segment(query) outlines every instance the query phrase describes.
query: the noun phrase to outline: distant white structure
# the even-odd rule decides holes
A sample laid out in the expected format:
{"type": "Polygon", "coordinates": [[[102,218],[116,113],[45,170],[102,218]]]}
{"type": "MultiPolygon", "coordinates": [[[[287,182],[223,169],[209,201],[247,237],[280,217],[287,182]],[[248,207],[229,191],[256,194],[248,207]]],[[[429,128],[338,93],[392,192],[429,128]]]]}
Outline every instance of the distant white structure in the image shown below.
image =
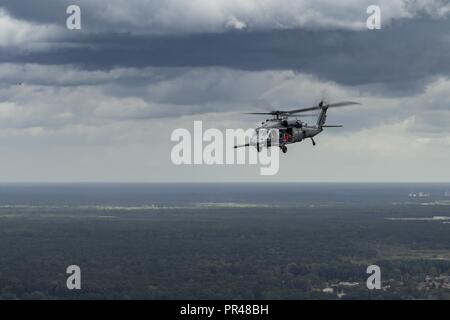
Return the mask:
{"type": "Polygon", "coordinates": [[[412,192],[411,194],[410,192],[408,196],[412,198],[422,198],[429,197],[430,195],[429,193],[419,192],[418,193],[412,192]]]}
{"type": "Polygon", "coordinates": [[[334,291],[334,289],[330,287],[326,287],[328,288],[324,288],[322,291],[322,292],[327,293],[333,293],[334,291]]]}
{"type": "Polygon", "coordinates": [[[357,286],[360,284],[357,282],[339,282],[339,283],[335,285],[337,286],[345,286],[350,287],[357,286]]]}

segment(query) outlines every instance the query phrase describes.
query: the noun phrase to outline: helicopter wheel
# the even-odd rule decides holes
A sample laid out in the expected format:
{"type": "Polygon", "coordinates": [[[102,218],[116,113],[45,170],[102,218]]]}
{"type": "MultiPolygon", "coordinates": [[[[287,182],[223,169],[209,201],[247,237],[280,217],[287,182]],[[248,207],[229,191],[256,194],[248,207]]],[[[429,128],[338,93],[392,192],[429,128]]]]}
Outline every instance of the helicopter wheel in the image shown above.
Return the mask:
{"type": "Polygon", "coordinates": [[[283,153],[287,153],[287,148],[284,144],[281,148],[283,153]]]}

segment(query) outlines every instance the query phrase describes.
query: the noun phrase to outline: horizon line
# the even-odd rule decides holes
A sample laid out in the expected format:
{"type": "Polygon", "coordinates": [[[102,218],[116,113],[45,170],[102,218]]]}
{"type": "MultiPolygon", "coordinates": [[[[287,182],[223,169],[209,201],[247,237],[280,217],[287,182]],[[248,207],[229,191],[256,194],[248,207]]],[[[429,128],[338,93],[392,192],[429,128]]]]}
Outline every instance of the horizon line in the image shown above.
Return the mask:
{"type": "Polygon", "coordinates": [[[0,181],[0,185],[3,184],[247,184],[253,184],[257,183],[262,184],[291,183],[302,184],[300,183],[309,184],[450,184],[450,181],[259,181],[253,180],[251,181],[0,181]]]}

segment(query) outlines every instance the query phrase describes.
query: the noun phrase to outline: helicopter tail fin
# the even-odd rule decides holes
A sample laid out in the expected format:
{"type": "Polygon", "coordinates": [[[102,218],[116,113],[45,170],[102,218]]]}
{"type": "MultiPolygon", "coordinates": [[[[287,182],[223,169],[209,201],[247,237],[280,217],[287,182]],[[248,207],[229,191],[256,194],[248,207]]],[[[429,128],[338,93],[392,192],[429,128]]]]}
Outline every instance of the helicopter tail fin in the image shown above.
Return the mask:
{"type": "Polygon", "coordinates": [[[317,125],[318,127],[322,127],[325,125],[327,114],[326,116],[328,108],[327,107],[323,107],[320,112],[317,121],[317,125]]]}

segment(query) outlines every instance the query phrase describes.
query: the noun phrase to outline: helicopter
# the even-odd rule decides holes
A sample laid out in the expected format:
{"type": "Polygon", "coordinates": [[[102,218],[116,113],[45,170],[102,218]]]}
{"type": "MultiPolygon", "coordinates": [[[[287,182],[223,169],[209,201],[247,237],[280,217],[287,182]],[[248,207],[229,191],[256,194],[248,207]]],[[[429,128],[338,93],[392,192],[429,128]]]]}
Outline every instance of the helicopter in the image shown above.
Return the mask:
{"type": "Polygon", "coordinates": [[[329,108],[340,107],[361,104],[357,102],[347,101],[332,103],[327,103],[322,99],[316,106],[286,111],[279,110],[267,112],[259,112],[245,113],[252,115],[270,115],[273,117],[261,123],[261,125],[255,129],[256,135],[251,143],[235,146],[235,148],[251,146],[255,146],[259,153],[264,145],[271,147],[273,139],[277,139],[273,134],[274,129],[278,130],[278,143],[283,153],[287,153],[287,146],[285,145],[301,142],[306,139],[310,139],[313,145],[316,145],[314,137],[323,131],[324,128],[335,128],[344,127],[341,125],[326,125],[327,112],[329,108]],[[308,125],[307,123],[297,119],[297,117],[305,117],[308,116],[318,117],[315,125],[308,125]],[[317,115],[311,114],[302,114],[305,112],[313,111],[318,109],[319,113],[317,115]]]}

